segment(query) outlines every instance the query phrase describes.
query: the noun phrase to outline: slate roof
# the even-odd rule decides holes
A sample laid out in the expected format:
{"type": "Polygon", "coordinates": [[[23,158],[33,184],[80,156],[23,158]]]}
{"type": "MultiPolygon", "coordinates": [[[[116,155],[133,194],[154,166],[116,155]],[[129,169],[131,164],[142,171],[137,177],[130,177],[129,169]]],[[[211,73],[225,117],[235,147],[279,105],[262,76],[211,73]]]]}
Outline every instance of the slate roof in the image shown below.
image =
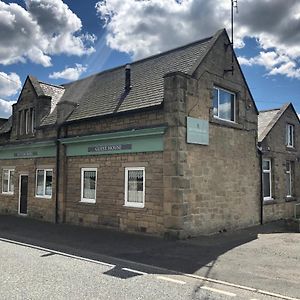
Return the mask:
{"type": "Polygon", "coordinates": [[[56,108],[56,104],[60,101],[65,91],[64,87],[60,86],[57,86],[49,84],[43,82],[39,82],[40,87],[45,95],[47,96],[51,96],[51,110],[49,115],[44,118],[41,123],[42,127],[44,125],[53,124],[56,122],[57,114],[56,108]]]}
{"type": "MultiPolygon", "coordinates": [[[[131,89],[120,105],[119,101],[121,96],[124,92],[125,80],[125,65],[93,75],[83,79],[63,85],[64,91],[56,89],[54,92],[56,99],[53,103],[60,101],[74,102],[78,104],[66,121],[73,121],[115,113],[157,106],[163,102],[164,92],[164,75],[171,72],[182,72],[191,75],[209,50],[214,42],[224,30],[220,30],[214,36],[144,59],[131,63],[131,89]]],[[[43,121],[41,125],[50,125],[55,123],[56,119],[56,109],[53,105],[53,110],[43,121]]],[[[47,84],[41,83],[42,90],[48,89],[47,84]]]]}
{"type": "Polygon", "coordinates": [[[0,134],[8,133],[11,130],[12,126],[12,116],[1,126],[0,127],[0,134]]]}
{"type": "Polygon", "coordinates": [[[290,105],[293,105],[291,103],[287,103],[280,108],[268,110],[260,111],[258,117],[258,142],[262,142],[277,122],[282,115],[290,105]]]}

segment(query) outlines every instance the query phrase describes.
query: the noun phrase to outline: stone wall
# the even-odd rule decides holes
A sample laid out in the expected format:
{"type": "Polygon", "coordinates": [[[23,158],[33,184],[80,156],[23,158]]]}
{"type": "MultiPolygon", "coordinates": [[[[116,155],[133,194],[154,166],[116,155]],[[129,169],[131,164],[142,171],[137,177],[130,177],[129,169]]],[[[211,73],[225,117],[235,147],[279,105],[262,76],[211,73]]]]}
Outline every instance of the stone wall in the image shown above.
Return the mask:
{"type": "Polygon", "coordinates": [[[264,202],[264,222],[292,217],[294,213],[294,204],[300,201],[300,162],[300,126],[299,121],[290,105],[289,107],[277,122],[261,144],[263,151],[263,157],[267,159],[271,159],[272,171],[272,196],[273,200],[264,202]],[[286,178],[286,161],[291,161],[293,164],[293,171],[292,198],[287,197],[286,178]],[[293,124],[295,127],[295,147],[293,148],[286,147],[286,123],[293,124]]]}
{"type": "Polygon", "coordinates": [[[163,152],[152,153],[121,154],[81,157],[69,157],[67,160],[67,177],[65,198],[66,222],[74,224],[80,224],[86,226],[106,226],[127,231],[154,233],[158,234],[163,232],[163,152]],[[145,193],[145,208],[139,208],[125,207],[124,193],[125,187],[125,167],[145,167],[145,176],[146,180],[145,193]],[[81,198],[81,168],[90,167],[97,168],[97,176],[96,203],[94,204],[80,202],[81,198]]]}
{"type": "Polygon", "coordinates": [[[27,159],[5,160],[1,160],[0,175],[0,181],[1,185],[0,194],[0,213],[18,215],[19,203],[19,184],[20,174],[28,175],[28,216],[35,218],[53,222],[55,219],[55,175],[55,158],[40,158],[36,159],[27,159]],[[35,196],[36,182],[36,171],[37,167],[41,169],[46,168],[53,169],[52,188],[52,199],[44,198],[39,198],[35,196]],[[2,194],[2,183],[3,169],[7,168],[14,169],[15,171],[13,180],[14,184],[14,191],[13,195],[2,194]]]}
{"type": "Polygon", "coordinates": [[[236,62],[234,66],[234,73],[229,72],[224,75],[224,70],[231,68],[231,52],[229,46],[226,52],[224,45],[229,42],[224,34],[217,42],[215,46],[195,72],[192,77],[177,73],[166,76],[165,81],[165,102],[166,120],[170,126],[165,136],[164,173],[165,201],[164,205],[165,217],[165,227],[168,234],[184,237],[191,235],[205,234],[225,230],[246,227],[259,223],[260,209],[260,185],[259,156],[256,148],[257,136],[257,113],[243,77],[236,62]],[[236,93],[237,99],[236,111],[237,123],[232,123],[215,119],[212,114],[212,93],[214,85],[228,89],[236,93]],[[203,119],[209,121],[209,146],[186,144],[186,116],[203,119]]]}

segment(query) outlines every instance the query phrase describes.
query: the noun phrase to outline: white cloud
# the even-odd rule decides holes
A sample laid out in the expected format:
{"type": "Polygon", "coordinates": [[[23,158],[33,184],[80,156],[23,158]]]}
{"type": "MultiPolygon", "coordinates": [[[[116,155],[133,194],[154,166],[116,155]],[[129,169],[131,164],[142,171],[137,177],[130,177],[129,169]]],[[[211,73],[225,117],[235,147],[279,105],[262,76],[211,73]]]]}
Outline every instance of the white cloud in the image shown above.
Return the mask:
{"type": "Polygon", "coordinates": [[[55,72],[49,75],[49,78],[54,79],[58,79],[60,78],[70,80],[77,80],[80,76],[80,75],[86,71],[86,66],[82,66],[81,64],[76,64],[76,66],[72,68],[68,67],[66,67],[63,71],[59,72],[55,72]]]}
{"type": "Polygon", "coordinates": [[[7,4],[0,0],[0,30],[1,34],[0,41],[0,63],[5,65],[19,62],[23,62],[28,59],[35,63],[41,64],[46,67],[51,65],[51,55],[59,54],[80,55],[89,54],[94,51],[93,45],[95,36],[88,34],[82,34],[82,21],[69,8],[62,0],[25,0],[25,8],[15,3],[11,3],[7,4]]]}
{"type": "Polygon", "coordinates": [[[18,93],[22,86],[20,78],[16,73],[13,73],[7,74],[3,72],[0,72],[0,97],[9,97],[14,95],[18,93]]]}
{"type": "Polygon", "coordinates": [[[1,99],[0,100],[0,117],[5,118],[9,117],[11,115],[12,111],[12,105],[16,102],[12,101],[8,101],[1,99]]]}
{"type": "MultiPolygon", "coordinates": [[[[131,54],[134,59],[140,58],[150,55],[211,35],[219,29],[224,27],[230,30],[230,12],[231,2],[222,0],[209,1],[205,0],[138,0],[101,0],[96,5],[96,9],[99,16],[105,23],[107,31],[107,43],[111,48],[131,54]]],[[[248,0],[239,0],[239,13],[235,15],[235,47],[244,47],[246,37],[255,38],[261,51],[257,57],[239,58],[240,62],[247,65],[260,65],[265,67],[270,75],[280,74],[294,78],[299,78],[298,62],[300,58],[300,4],[298,0],[290,0],[286,1],[278,0],[262,0],[258,1],[248,0]]]]}

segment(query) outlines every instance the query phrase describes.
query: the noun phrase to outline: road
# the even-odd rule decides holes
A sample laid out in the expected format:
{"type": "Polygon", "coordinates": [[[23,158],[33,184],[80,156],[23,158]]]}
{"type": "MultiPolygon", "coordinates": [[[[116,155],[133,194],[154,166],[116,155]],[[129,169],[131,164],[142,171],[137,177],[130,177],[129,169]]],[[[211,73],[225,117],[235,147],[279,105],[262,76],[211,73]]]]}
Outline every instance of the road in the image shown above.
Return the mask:
{"type": "MultiPolygon", "coordinates": [[[[280,298],[268,295],[262,291],[258,292],[249,289],[203,280],[199,278],[172,273],[165,270],[141,264],[136,264],[134,269],[128,267],[125,263],[113,264],[71,255],[64,253],[21,243],[10,242],[0,239],[0,299],[100,299],[126,299],[130,300],[141,299],[189,299],[193,300],[200,299],[250,299],[256,299],[267,300],[280,298]]],[[[293,299],[287,297],[284,299],[293,299]]]]}

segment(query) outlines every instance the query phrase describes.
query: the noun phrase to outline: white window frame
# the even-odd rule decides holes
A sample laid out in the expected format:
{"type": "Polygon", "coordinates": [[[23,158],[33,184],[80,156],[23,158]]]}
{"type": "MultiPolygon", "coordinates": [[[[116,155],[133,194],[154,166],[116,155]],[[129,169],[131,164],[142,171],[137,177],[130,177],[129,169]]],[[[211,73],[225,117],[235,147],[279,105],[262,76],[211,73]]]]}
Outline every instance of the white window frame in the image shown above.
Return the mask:
{"type": "MultiPolygon", "coordinates": [[[[223,88],[217,87],[219,86],[214,86],[213,89],[216,90],[217,90],[218,100],[217,116],[216,114],[215,116],[213,112],[213,117],[227,122],[236,123],[236,93],[230,91],[223,88]],[[220,102],[219,104],[220,99],[219,92],[220,90],[224,91],[234,96],[234,120],[225,119],[220,117],[219,114],[219,110],[220,102]]],[[[214,110],[214,107],[213,108],[214,110]]]]}
{"type": "Polygon", "coordinates": [[[125,192],[124,190],[125,198],[125,202],[124,206],[129,207],[140,208],[144,208],[145,206],[145,177],[146,179],[145,172],[145,167],[125,167],[125,192]],[[129,171],[143,171],[143,202],[139,203],[133,202],[128,201],[128,175],[129,171]]]}
{"type": "Polygon", "coordinates": [[[47,169],[39,168],[41,169],[36,169],[36,177],[35,192],[35,196],[36,198],[40,198],[51,199],[52,197],[53,192],[52,190],[52,184],[51,186],[51,195],[47,195],[45,194],[46,190],[46,173],[47,171],[51,171],[52,173],[52,183],[53,185],[53,169],[47,169]],[[44,171],[44,175],[43,190],[43,195],[37,195],[37,183],[38,175],[38,171],[44,171]]]}
{"type": "Polygon", "coordinates": [[[90,203],[92,204],[96,203],[97,193],[97,168],[81,168],[81,198],[80,202],[86,203],[90,203]],[[95,171],[96,174],[95,179],[95,199],[84,198],[83,196],[84,194],[84,172],[88,171],[87,172],[91,171],[95,171]]]}
{"type": "Polygon", "coordinates": [[[287,124],[286,127],[286,146],[292,148],[294,148],[294,140],[295,128],[293,124],[287,124]]]}
{"type": "Polygon", "coordinates": [[[291,192],[291,194],[288,194],[288,192],[286,197],[291,198],[293,193],[292,178],[292,162],[290,161],[286,161],[286,176],[289,176],[289,188],[291,192]],[[289,165],[289,169],[288,167],[289,165]]]}
{"type": "Polygon", "coordinates": [[[262,198],[265,200],[263,201],[274,200],[272,194],[272,164],[271,159],[263,159],[263,161],[268,161],[269,163],[269,170],[264,170],[262,167],[262,173],[265,174],[263,173],[269,174],[269,179],[270,185],[269,183],[270,189],[270,196],[262,198]]]}
{"type": "Polygon", "coordinates": [[[11,180],[10,179],[11,175],[10,177],[11,172],[15,172],[15,169],[11,169],[6,168],[2,169],[2,194],[11,195],[12,195],[14,194],[14,190],[10,191],[11,180]],[[8,171],[8,191],[4,191],[3,189],[4,185],[3,183],[4,177],[4,172],[7,171],[8,171]]]}

